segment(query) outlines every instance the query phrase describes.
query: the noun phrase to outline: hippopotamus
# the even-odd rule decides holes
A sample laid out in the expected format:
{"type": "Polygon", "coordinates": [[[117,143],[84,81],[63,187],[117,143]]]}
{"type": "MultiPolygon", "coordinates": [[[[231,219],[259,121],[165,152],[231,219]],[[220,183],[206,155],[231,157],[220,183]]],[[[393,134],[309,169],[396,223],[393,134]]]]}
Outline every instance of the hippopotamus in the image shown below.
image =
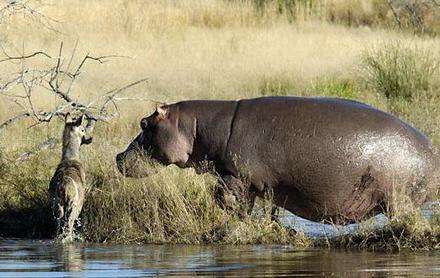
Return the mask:
{"type": "Polygon", "coordinates": [[[414,127],[390,114],[356,101],[334,98],[276,97],[263,97],[234,101],[210,100],[193,100],[158,106],[155,112],[140,121],[141,131],[125,151],[117,155],[116,159],[119,170],[128,177],[141,177],[152,173],[141,170],[136,158],[148,158],[165,165],[175,164],[181,167],[199,167],[209,162],[217,175],[222,189],[223,197],[216,198],[221,203],[231,199],[250,204],[247,208],[251,209],[256,196],[272,199],[274,204],[304,218],[315,221],[326,220],[341,223],[358,221],[384,210],[393,211],[393,196],[398,192],[405,192],[414,204],[420,205],[429,199],[438,188],[436,181],[438,160],[436,149],[428,138],[414,127]]]}

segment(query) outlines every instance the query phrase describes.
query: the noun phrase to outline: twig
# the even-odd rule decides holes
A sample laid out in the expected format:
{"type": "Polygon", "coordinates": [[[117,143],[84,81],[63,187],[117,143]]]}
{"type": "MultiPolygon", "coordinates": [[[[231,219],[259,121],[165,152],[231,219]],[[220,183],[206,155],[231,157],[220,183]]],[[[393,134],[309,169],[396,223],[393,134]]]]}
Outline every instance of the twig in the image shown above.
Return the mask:
{"type": "Polygon", "coordinates": [[[39,23],[41,25],[45,28],[57,33],[61,33],[59,30],[52,26],[53,23],[61,23],[53,18],[47,16],[33,7],[29,4],[30,0],[13,0],[11,1],[3,1],[7,3],[0,9],[0,22],[10,18],[13,16],[17,16],[21,15],[26,18],[31,18],[35,22],[39,23]]]}
{"type": "Polygon", "coordinates": [[[48,58],[52,58],[51,56],[46,53],[42,51],[38,51],[33,53],[32,54],[20,56],[8,56],[4,51],[4,53],[7,57],[7,58],[0,60],[0,63],[7,61],[16,60],[22,60],[34,57],[40,55],[42,55],[48,58]]]}
{"type": "MultiPolygon", "coordinates": [[[[66,72],[68,73],[77,49],[78,44],[78,40],[76,40],[73,50],[68,63],[67,65],[66,72]]],[[[72,80],[67,90],[66,94],[69,95],[70,92],[73,85],[73,80],[72,80]]],[[[73,79],[74,77],[73,75],[67,74],[67,75],[73,79]]]]}
{"type": "Polygon", "coordinates": [[[104,95],[105,101],[101,107],[100,112],[103,113],[110,102],[114,102],[114,97],[124,91],[131,87],[135,86],[141,83],[149,81],[148,80],[148,78],[144,78],[126,85],[118,89],[114,89],[108,92],[104,95]]]}

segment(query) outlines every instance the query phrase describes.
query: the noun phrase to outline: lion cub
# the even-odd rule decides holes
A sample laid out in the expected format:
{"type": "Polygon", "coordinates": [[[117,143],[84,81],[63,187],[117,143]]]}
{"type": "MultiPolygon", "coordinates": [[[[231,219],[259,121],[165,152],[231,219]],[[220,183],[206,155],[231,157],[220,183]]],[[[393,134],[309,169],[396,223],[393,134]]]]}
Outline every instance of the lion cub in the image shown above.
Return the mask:
{"type": "Polygon", "coordinates": [[[83,126],[84,115],[74,120],[69,113],[65,118],[65,125],[62,138],[62,158],[50,183],[49,190],[52,201],[52,209],[54,218],[57,224],[57,237],[73,237],[75,222],[78,218],[84,202],[85,194],[85,173],[83,165],[80,160],[80,146],[84,144],[90,144],[92,141],[93,121],[89,119],[86,127],[83,126]]]}

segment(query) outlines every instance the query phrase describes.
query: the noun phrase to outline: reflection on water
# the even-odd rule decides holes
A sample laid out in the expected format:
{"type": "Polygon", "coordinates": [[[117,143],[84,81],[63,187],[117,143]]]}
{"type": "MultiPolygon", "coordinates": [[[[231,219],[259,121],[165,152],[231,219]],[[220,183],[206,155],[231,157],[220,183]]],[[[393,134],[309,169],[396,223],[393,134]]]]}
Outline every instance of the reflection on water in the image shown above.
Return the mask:
{"type": "Polygon", "coordinates": [[[0,239],[0,276],[51,277],[67,276],[72,277],[82,276],[101,277],[121,276],[130,277],[161,276],[281,276],[316,276],[320,275],[353,276],[361,277],[414,276],[424,277],[429,276],[440,276],[440,252],[420,253],[416,254],[410,253],[387,254],[364,252],[353,252],[322,250],[299,250],[286,246],[196,246],[174,245],[151,245],[133,246],[111,245],[87,245],[75,244],[62,246],[53,244],[49,241],[39,241],[0,239]]]}

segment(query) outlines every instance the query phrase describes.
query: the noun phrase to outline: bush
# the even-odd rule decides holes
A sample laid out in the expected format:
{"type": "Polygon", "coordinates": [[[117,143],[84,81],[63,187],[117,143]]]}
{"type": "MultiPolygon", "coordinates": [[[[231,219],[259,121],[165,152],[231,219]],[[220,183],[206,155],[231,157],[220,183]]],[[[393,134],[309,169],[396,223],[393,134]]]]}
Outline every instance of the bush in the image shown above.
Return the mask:
{"type": "Polygon", "coordinates": [[[364,52],[362,59],[362,68],[368,85],[388,99],[398,98],[408,100],[412,98],[416,93],[429,91],[434,85],[436,76],[439,72],[439,62],[429,50],[416,48],[402,47],[397,43],[385,45],[382,49],[364,52]]]}

